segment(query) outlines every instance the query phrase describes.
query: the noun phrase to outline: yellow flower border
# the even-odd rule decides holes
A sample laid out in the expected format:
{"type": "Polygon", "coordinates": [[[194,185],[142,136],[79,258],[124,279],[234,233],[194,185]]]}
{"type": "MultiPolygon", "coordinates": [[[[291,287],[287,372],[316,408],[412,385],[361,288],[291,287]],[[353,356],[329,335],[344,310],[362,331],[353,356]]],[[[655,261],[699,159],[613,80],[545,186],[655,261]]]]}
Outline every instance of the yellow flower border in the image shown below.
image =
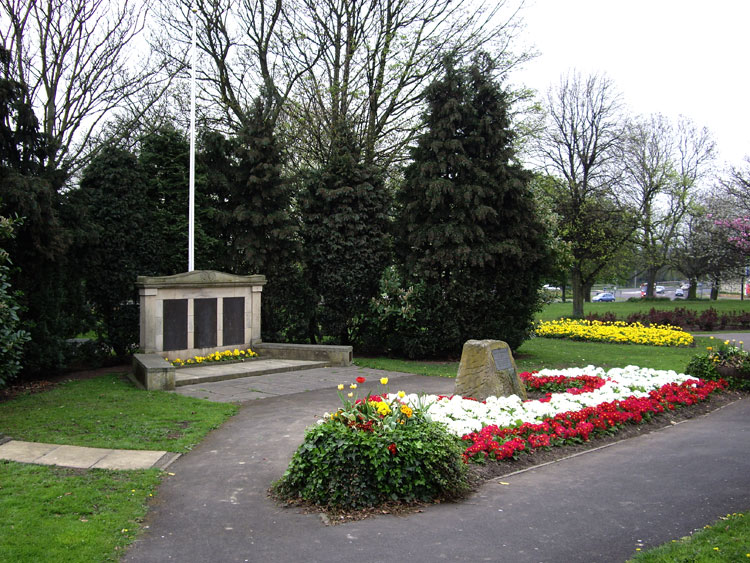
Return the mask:
{"type": "Polygon", "coordinates": [[[603,321],[570,319],[565,319],[541,322],[537,326],[535,332],[537,336],[552,338],[565,338],[575,340],[615,343],[627,343],[657,346],[691,346],[695,343],[692,335],[682,330],[682,328],[669,325],[659,325],[645,326],[640,323],[629,324],[623,321],[607,322],[603,321]]]}
{"type": "Polygon", "coordinates": [[[236,348],[233,350],[216,351],[206,356],[197,356],[184,360],[177,358],[171,362],[173,366],[178,367],[201,365],[207,363],[212,363],[234,361],[241,361],[259,356],[251,349],[241,350],[236,348]]]}

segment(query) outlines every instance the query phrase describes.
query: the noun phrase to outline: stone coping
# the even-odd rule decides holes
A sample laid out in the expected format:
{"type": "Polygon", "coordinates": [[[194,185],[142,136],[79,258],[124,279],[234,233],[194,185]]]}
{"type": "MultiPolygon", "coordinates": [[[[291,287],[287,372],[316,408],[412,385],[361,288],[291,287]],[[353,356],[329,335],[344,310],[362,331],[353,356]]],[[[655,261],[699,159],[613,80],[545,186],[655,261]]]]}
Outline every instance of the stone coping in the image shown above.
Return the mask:
{"type": "Polygon", "coordinates": [[[186,272],[169,276],[137,276],[136,286],[143,289],[148,288],[171,288],[175,287],[192,288],[238,286],[261,286],[266,284],[266,277],[262,275],[247,275],[243,276],[210,270],[198,270],[190,272],[186,272]]]}

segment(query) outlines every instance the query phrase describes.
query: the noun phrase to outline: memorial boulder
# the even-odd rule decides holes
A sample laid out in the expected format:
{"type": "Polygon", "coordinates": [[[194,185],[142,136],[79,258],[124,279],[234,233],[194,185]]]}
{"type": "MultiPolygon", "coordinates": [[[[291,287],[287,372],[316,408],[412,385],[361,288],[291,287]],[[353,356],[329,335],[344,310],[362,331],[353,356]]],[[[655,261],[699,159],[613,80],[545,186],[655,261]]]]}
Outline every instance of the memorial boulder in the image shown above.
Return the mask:
{"type": "Polygon", "coordinates": [[[464,343],[455,386],[455,394],[482,400],[490,396],[509,396],[514,394],[523,399],[527,398],[525,386],[517,374],[515,364],[508,343],[496,340],[470,340],[464,343]]]}

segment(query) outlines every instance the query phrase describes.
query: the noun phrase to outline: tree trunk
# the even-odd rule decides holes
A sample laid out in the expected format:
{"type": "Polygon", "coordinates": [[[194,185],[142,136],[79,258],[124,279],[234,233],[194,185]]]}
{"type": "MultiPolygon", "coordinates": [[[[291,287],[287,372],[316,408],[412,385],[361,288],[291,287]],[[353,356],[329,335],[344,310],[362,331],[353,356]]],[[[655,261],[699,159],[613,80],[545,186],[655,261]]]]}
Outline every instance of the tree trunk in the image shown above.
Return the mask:
{"type": "Polygon", "coordinates": [[[584,302],[589,303],[591,302],[591,293],[593,285],[593,281],[583,285],[583,290],[584,302]]]}
{"type": "Polygon", "coordinates": [[[714,279],[712,285],[710,295],[710,300],[715,301],[718,299],[720,284],[719,280],[714,279]]]}
{"type": "Polygon", "coordinates": [[[646,297],[655,297],[656,276],[659,270],[650,266],[647,270],[647,288],[646,297]]]}
{"type": "Polygon", "coordinates": [[[695,299],[697,295],[697,279],[695,278],[690,278],[688,281],[689,285],[688,294],[688,299],[695,299]]]}
{"type": "Polygon", "coordinates": [[[580,269],[576,266],[574,266],[572,272],[573,309],[573,313],[572,314],[573,318],[583,318],[584,312],[584,291],[580,269]]]}

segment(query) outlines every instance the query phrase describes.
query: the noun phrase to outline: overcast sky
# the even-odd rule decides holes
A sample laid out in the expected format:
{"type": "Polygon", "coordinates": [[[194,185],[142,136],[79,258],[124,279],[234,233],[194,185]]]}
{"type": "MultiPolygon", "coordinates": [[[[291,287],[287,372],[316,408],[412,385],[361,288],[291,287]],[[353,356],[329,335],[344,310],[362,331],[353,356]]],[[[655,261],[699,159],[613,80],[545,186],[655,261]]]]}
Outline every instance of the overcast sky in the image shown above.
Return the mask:
{"type": "Polygon", "coordinates": [[[635,114],[661,113],[674,119],[681,113],[690,118],[699,126],[707,126],[714,136],[721,160],[738,166],[750,149],[750,0],[528,0],[523,16],[527,26],[522,41],[535,46],[541,55],[510,76],[513,83],[523,83],[545,94],[550,84],[558,84],[560,75],[573,67],[585,74],[603,71],[614,81],[630,111],[635,114]]]}

